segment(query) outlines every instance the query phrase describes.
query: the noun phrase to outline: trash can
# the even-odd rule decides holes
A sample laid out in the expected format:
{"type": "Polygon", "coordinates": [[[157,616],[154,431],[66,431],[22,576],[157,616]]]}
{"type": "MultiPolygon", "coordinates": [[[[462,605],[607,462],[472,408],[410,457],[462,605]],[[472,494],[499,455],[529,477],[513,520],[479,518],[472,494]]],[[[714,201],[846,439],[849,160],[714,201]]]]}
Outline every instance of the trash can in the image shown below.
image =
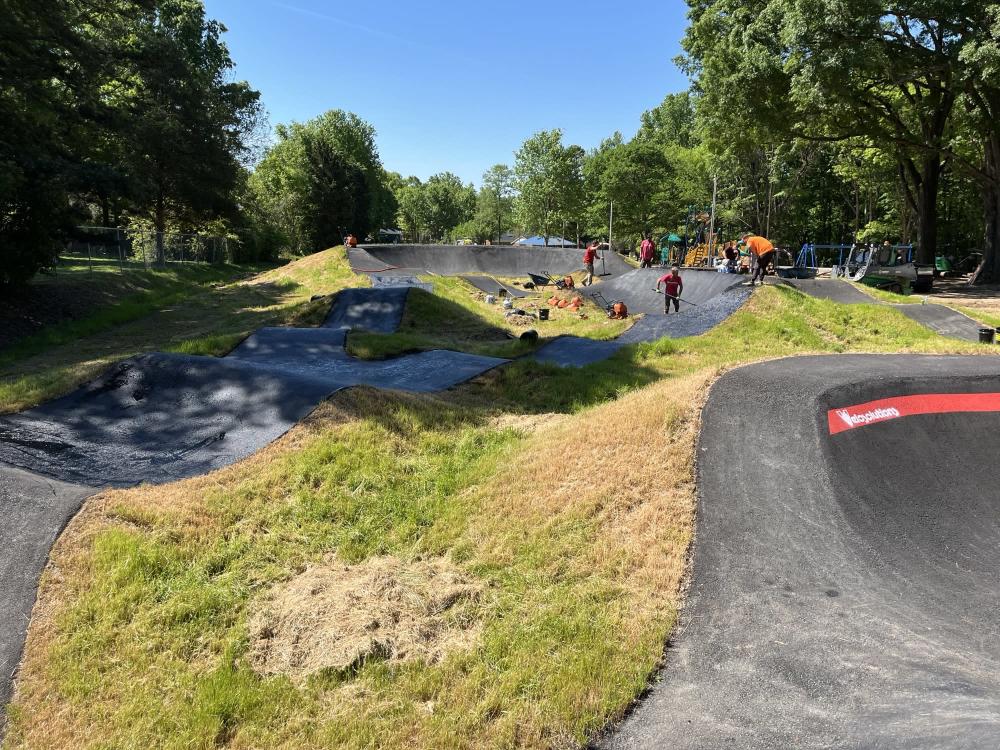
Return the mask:
{"type": "Polygon", "coordinates": [[[995,340],[996,329],[992,328],[979,328],[979,343],[993,344],[995,340]]]}
{"type": "Polygon", "coordinates": [[[538,318],[540,321],[549,320],[549,308],[540,308],[538,311],[538,318]]]}

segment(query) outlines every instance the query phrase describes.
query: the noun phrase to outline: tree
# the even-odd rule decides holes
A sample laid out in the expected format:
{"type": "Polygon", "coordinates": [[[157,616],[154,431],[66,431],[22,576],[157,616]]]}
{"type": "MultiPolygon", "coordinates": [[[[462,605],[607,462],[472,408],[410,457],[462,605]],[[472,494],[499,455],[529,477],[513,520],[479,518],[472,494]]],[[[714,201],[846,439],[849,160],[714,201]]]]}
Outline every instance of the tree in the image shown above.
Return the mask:
{"type": "Polygon", "coordinates": [[[370,197],[365,175],[361,168],[339,152],[334,144],[320,134],[307,133],[304,137],[305,154],[308,166],[305,202],[305,233],[310,246],[316,248],[326,248],[339,244],[345,235],[345,228],[349,227],[363,236],[369,232],[370,208],[370,197]]]}
{"type": "Polygon", "coordinates": [[[118,20],[139,4],[122,2],[103,9],[81,0],[5,0],[0,29],[0,148],[0,287],[24,282],[40,269],[52,265],[75,218],[70,201],[71,190],[83,177],[86,168],[78,150],[90,141],[104,110],[100,102],[100,85],[111,62],[107,50],[83,30],[99,26],[103,15],[118,20]]]}
{"type": "Polygon", "coordinates": [[[695,130],[696,119],[694,102],[695,98],[689,91],[667,95],[662,103],[655,108],[641,114],[641,124],[636,136],[637,140],[664,145],[672,145],[689,148],[697,145],[698,139],[695,130]]]}
{"type": "Polygon", "coordinates": [[[588,182],[598,186],[591,205],[593,227],[602,226],[608,215],[611,201],[615,206],[616,235],[637,238],[658,229],[666,228],[677,212],[678,203],[673,185],[673,169],[662,147],[637,138],[627,143],[622,142],[619,134],[618,138],[604,144],[597,150],[588,164],[588,182]]]}
{"type": "Polygon", "coordinates": [[[948,154],[982,191],[984,229],[983,238],[983,261],[973,280],[979,283],[1000,283],[1000,5],[993,3],[958,3],[949,30],[962,38],[956,68],[961,96],[961,109],[973,134],[974,152],[967,155],[956,145],[948,154]]]}
{"type": "Polygon", "coordinates": [[[562,146],[562,130],[541,131],[525,141],[516,155],[514,170],[518,195],[514,204],[518,222],[527,231],[541,233],[547,243],[553,228],[563,222],[574,222],[581,217],[585,201],[583,174],[584,151],[578,146],[562,146]]]}
{"type": "Polygon", "coordinates": [[[430,177],[422,187],[423,197],[426,204],[426,225],[434,238],[443,239],[455,227],[472,218],[475,209],[476,193],[472,185],[464,185],[459,177],[449,172],[444,172],[430,177]]]}
{"type": "Polygon", "coordinates": [[[483,174],[483,184],[477,200],[477,218],[481,224],[489,225],[491,221],[496,230],[496,239],[499,244],[505,229],[511,225],[513,209],[513,198],[515,190],[513,171],[507,166],[502,164],[496,164],[483,174]]]}
{"type": "Polygon", "coordinates": [[[328,210],[332,196],[339,196],[344,205],[335,210],[340,231],[364,236],[392,219],[379,214],[395,205],[396,195],[388,198],[383,194],[390,190],[384,183],[387,178],[375,149],[374,128],[353,114],[335,110],[307,122],[276,127],[278,140],[267,152],[250,177],[250,185],[261,211],[295,252],[312,252],[328,247],[332,237],[329,227],[321,232],[316,229],[327,221],[316,212],[328,210]],[[334,180],[327,190],[320,190],[317,180],[334,180]],[[355,170],[364,177],[360,184],[355,178],[355,170]],[[380,201],[378,211],[371,207],[380,201]],[[364,213],[356,208],[365,205],[364,213]]]}
{"type": "Polygon", "coordinates": [[[933,260],[937,236],[937,200],[941,167],[941,149],[948,138],[949,119],[956,95],[950,58],[954,56],[954,36],[934,20],[947,14],[952,5],[944,0],[898,5],[886,11],[863,0],[814,0],[808,3],[791,0],[690,0],[692,22],[684,41],[687,69],[696,79],[700,109],[716,141],[754,140],[758,143],[778,145],[782,139],[797,138],[823,142],[848,141],[893,150],[899,165],[901,182],[920,221],[921,260],[933,260]]]}
{"type": "Polygon", "coordinates": [[[429,219],[428,207],[421,181],[415,177],[411,176],[402,182],[395,194],[397,205],[397,221],[405,233],[414,241],[418,241],[422,232],[427,228],[429,219]]]}
{"type": "Polygon", "coordinates": [[[157,233],[157,256],[163,261],[163,235],[169,219],[192,222],[215,216],[236,213],[233,198],[241,178],[241,162],[247,134],[253,130],[262,114],[258,94],[245,82],[233,82],[228,79],[234,66],[221,36],[225,29],[220,22],[206,19],[201,0],[159,0],[154,7],[136,16],[131,35],[121,40],[123,58],[129,61],[120,73],[124,80],[115,89],[114,104],[126,112],[127,127],[122,136],[129,161],[128,168],[157,233]]]}

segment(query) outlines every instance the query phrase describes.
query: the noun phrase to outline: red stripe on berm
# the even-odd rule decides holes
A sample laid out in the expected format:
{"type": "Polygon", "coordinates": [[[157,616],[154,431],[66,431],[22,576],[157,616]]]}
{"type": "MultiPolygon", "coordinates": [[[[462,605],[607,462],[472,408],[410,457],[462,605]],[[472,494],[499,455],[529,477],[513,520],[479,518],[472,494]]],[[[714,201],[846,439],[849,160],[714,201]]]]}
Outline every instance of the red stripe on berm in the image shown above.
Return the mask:
{"type": "Polygon", "coordinates": [[[828,410],[828,426],[831,435],[859,427],[909,416],[927,414],[989,412],[1000,412],[1000,392],[979,393],[925,394],[892,397],[828,410]]]}

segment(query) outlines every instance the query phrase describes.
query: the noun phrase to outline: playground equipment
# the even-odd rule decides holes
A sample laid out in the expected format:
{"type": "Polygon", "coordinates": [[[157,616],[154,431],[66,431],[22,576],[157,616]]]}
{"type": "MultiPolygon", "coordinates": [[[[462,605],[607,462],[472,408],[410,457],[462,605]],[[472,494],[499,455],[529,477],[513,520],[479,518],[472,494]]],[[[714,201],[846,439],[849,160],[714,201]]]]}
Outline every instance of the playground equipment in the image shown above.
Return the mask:
{"type": "Polygon", "coordinates": [[[686,218],[683,239],[672,233],[660,239],[661,257],[665,264],[692,267],[711,265],[720,252],[721,244],[718,239],[719,234],[713,226],[713,217],[710,206],[698,210],[692,206],[688,210],[686,218]],[[664,256],[663,249],[665,240],[669,252],[664,256]]]}
{"type": "MultiPolygon", "coordinates": [[[[880,289],[901,294],[930,292],[936,267],[929,265],[920,265],[913,262],[913,245],[890,245],[874,246],[855,244],[844,251],[841,246],[838,264],[832,265],[831,276],[841,277],[880,289]]],[[[816,246],[811,246],[808,252],[805,245],[798,259],[809,258],[809,252],[814,263],[816,246]]]]}

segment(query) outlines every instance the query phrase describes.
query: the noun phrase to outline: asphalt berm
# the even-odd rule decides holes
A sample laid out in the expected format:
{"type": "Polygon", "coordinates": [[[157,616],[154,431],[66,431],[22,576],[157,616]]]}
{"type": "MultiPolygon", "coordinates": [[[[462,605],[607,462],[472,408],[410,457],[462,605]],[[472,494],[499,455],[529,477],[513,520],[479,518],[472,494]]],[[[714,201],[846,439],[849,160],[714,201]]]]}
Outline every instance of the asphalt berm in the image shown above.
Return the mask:
{"type": "Polygon", "coordinates": [[[811,296],[846,304],[868,304],[889,305],[911,319],[943,336],[969,341],[978,341],[979,323],[957,311],[941,304],[891,304],[877,300],[844,281],[832,279],[782,279],[781,282],[811,296]]]}
{"type": "MultiPolygon", "coordinates": [[[[505,277],[523,276],[529,273],[563,275],[582,269],[582,250],[538,247],[493,246],[423,245],[390,244],[386,245],[366,245],[362,248],[352,248],[347,252],[352,269],[357,273],[401,274],[427,273],[450,276],[484,274],[505,277]]],[[[635,269],[615,252],[607,252],[596,264],[596,272],[616,276],[635,269]]]]}
{"type": "Polygon", "coordinates": [[[600,294],[608,303],[623,299],[631,314],[642,313],[643,317],[621,336],[611,341],[602,341],[570,336],[562,337],[541,348],[534,356],[537,360],[563,366],[584,366],[611,356],[623,346],[656,340],[666,337],[677,338],[703,334],[725,320],[743,305],[753,292],[742,277],[710,271],[686,270],[682,273],[685,283],[679,312],[663,313],[664,296],[655,291],[656,280],[666,272],[662,269],[635,269],[615,278],[576,291],[581,294],[600,294]]]}
{"type": "Polygon", "coordinates": [[[992,473],[1000,443],[1000,373],[993,358],[965,357],[840,355],[779,360],[732,371],[716,382],[704,411],[698,453],[699,516],[689,597],[657,683],[629,717],[598,744],[605,748],[993,748],[1000,742],[1000,490],[992,473]]]}

